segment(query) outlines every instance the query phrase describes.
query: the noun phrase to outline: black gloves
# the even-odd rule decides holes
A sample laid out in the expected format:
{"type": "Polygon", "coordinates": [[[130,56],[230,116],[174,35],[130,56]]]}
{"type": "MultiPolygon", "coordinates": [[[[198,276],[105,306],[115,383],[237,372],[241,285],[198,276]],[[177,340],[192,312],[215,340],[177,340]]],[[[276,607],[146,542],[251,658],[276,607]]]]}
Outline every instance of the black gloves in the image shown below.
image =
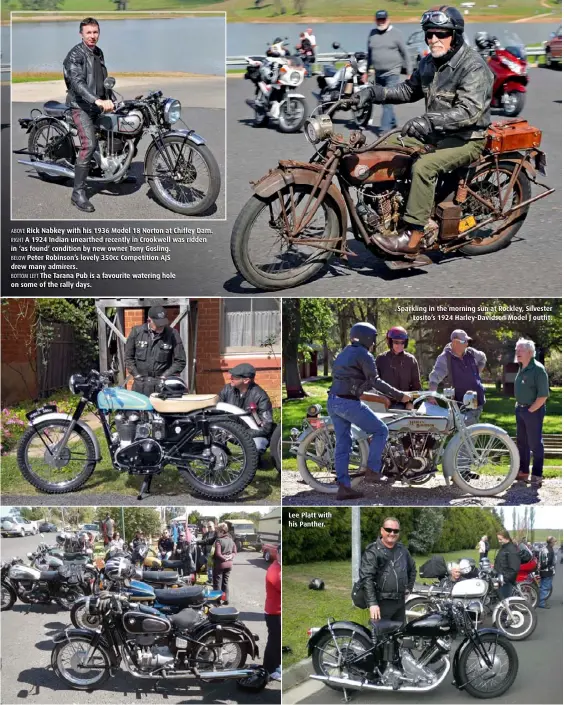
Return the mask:
{"type": "Polygon", "coordinates": [[[412,137],[424,142],[434,129],[429,119],[425,116],[421,116],[410,119],[403,126],[401,133],[402,136],[407,136],[412,137]]]}
{"type": "Polygon", "coordinates": [[[374,103],[379,104],[384,102],[385,98],[385,90],[382,86],[376,85],[371,85],[360,90],[354,97],[354,101],[358,106],[359,108],[363,108],[365,105],[374,103]]]}

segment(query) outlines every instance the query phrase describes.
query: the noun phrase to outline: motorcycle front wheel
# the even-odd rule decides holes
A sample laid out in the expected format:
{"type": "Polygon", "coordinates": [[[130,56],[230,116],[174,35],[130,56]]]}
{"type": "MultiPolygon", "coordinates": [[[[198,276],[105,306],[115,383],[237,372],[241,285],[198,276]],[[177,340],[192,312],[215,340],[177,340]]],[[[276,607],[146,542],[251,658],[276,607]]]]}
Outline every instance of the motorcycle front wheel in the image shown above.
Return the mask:
{"type": "Polygon", "coordinates": [[[9,610],[13,606],[17,599],[15,591],[11,587],[1,582],[1,611],[9,610]]]}
{"type": "Polygon", "coordinates": [[[489,657],[493,663],[493,669],[488,668],[479,650],[474,646],[470,646],[463,651],[457,664],[458,674],[458,680],[465,684],[464,689],[473,697],[487,700],[501,696],[511,687],[517,675],[519,666],[517,653],[513,645],[506,639],[494,634],[480,634],[480,640],[489,657]]]}
{"type": "Polygon", "coordinates": [[[525,93],[513,91],[506,95],[506,99],[503,104],[503,113],[508,117],[516,117],[521,113],[525,105],[525,93]]]}
{"type": "Polygon", "coordinates": [[[340,233],[339,207],[328,194],[299,238],[299,245],[288,242],[287,234],[300,219],[306,208],[313,187],[308,184],[291,184],[265,198],[253,195],[242,208],[234,224],[231,239],[231,254],[233,262],[239,273],[247,282],[260,289],[274,291],[293,287],[308,281],[321,271],[332,255],[331,251],[323,248],[323,241],[327,241],[327,248],[336,246],[340,233]],[[315,245],[307,246],[308,239],[316,239],[315,245]]]}
{"type": "Polygon", "coordinates": [[[198,145],[175,135],[162,138],[162,149],[152,145],[147,160],[147,181],[157,201],[166,208],[179,214],[193,216],[205,214],[217,200],[221,184],[221,177],[218,164],[209,148],[205,145],[198,145]]]}
{"type": "MultiPolygon", "coordinates": [[[[312,665],[316,675],[341,678],[350,676],[352,680],[360,680],[354,660],[373,647],[370,638],[358,632],[344,628],[333,629],[333,635],[329,631],[318,640],[312,653],[312,665]]],[[[333,689],[342,691],[344,686],[328,682],[323,683],[333,689]]]]}
{"type": "Polygon", "coordinates": [[[82,666],[91,648],[91,639],[81,636],[70,636],[64,642],[58,643],[52,651],[51,660],[51,665],[56,675],[72,688],[79,690],[87,690],[98,687],[109,678],[111,661],[107,650],[100,643],[97,647],[88,662],[88,671],[82,666]]]}
{"type": "Polygon", "coordinates": [[[307,117],[308,111],[306,103],[303,98],[289,97],[281,103],[278,125],[279,131],[283,133],[294,133],[298,132],[302,129],[307,117]]]}
{"type": "Polygon", "coordinates": [[[42,421],[29,428],[22,437],[18,446],[17,457],[18,466],[25,479],[42,492],[59,494],[77,490],[85,484],[95,469],[96,463],[96,450],[90,437],[82,427],[76,425],[71,434],[65,447],[59,448],[61,442],[70,422],[65,420],[42,421]]]}
{"type": "Polygon", "coordinates": [[[535,631],[538,619],[536,613],[528,603],[510,603],[506,608],[503,604],[496,614],[495,625],[507,638],[513,641],[520,641],[526,639],[535,631]]]}

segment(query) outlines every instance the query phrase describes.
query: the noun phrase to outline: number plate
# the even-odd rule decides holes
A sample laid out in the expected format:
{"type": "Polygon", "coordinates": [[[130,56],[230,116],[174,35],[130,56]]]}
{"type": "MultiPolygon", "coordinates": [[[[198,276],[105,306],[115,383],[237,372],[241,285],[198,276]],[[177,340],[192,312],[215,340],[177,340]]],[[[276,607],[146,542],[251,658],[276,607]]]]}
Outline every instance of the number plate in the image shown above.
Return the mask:
{"type": "Polygon", "coordinates": [[[26,418],[30,421],[32,421],[40,416],[57,411],[56,405],[51,404],[47,404],[32,411],[27,413],[26,418]]]}
{"type": "Polygon", "coordinates": [[[468,230],[476,225],[476,221],[474,216],[468,216],[460,221],[459,226],[459,231],[460,233],[464,232],[468,230]]]}

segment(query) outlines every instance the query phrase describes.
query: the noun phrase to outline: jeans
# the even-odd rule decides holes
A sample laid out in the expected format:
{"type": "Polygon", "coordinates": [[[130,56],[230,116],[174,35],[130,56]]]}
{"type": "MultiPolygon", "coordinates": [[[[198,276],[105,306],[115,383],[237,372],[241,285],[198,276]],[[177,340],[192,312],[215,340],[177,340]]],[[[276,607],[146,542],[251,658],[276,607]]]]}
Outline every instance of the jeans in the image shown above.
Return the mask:
{"type": "Polygon", "coordinates": [[[268,674],[272,674],[281,664],[281,615],[277,615],[265,614],[265,619],[268,633],[266,647],[265,645],[263,665],[268,674]]]}
{"type": "MultiPolygon", "coordinates": [[[[396,128],[397,124],[396,118],[393,105],[389,104],[384,104],[382,107],[382,116],[380,126],[380,132],[384,133],[396,128]]],[[[379,75],[376,72],[375,80],[375,84],[385,87],[394,87],[400,83],[400,75],[396,74],[386,75],[379,75]]]]}
{"type": "Polygon", "coordinates": [[[535,412],[529,412],[527,407],[516,406],[515,410],[516,414],[517,428],[517,444],[519,452],[520,461],[519,472],[525,474],[529,475],[529,467],[531,452],[533,456],[532,475],[541,478],[543,474],[544,448],[542,437],[542,427],[546,409],[544,405],[535,412]]]}
{"type": "Polygon", "coordinates": [[[335,456],[335,467],[338,483],[350,487],[350,477],[348,471],[349,459],[352,446],[351,424],[354,424],[367,433],[372,435],[369,448],[368,467],[375,472],[381,472],[382,462],[382,455],[388,436],[388,430],[386,426],[368,406],[359,400],[341,398],[329,393],[327,408],[334,426],[336,439],[335,456]]]}
{"type": "Polygon", "coordinates": [[[225,594],[225,601],[228,602],[229,600],[229,581],[231,570],[231,568],[227,568],[222,570],[214,567],[213,574],[213,589],[217,590],[221,589],[225,594]]]}
{"type": "Polygon", "coordinates": [[[541,577],[540,589],[539,596],[539,607],[545,607],[548,596],[552,587],[553,577],[551,574],[551,576],[541,577]]]}
{"type": "Polygon", "coordinates": [[[502,599],[506,599],[512,596],[514,588],[514,583],[510,582],[506,582],[498,590],[499,594],[502,599]]]}

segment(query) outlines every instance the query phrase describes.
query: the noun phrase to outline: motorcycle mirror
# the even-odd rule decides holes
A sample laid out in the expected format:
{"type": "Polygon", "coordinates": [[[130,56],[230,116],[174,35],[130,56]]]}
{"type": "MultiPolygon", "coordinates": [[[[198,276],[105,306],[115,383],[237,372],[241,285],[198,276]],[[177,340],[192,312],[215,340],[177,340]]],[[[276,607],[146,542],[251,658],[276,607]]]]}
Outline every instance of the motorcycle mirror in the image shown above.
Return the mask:
{"type": "Polygon", "coordinates": [[[103,86],[104,84],[104,88],[109,89],[113,89],[116,83],[116,81],[114,77],[107,77],[104,81],[103,86]]]}
{"type": "Polygon", "coordinates": [[[42,532],[40,535],[41,538],[44,538],[44,534],[42,532]]]}
{"type": "Polygon", "coordinates": [[[336,50],[340,48],[340,46],[341,46],[339,42],[333,42],[332,44],[332,48],[336,50]]]}

